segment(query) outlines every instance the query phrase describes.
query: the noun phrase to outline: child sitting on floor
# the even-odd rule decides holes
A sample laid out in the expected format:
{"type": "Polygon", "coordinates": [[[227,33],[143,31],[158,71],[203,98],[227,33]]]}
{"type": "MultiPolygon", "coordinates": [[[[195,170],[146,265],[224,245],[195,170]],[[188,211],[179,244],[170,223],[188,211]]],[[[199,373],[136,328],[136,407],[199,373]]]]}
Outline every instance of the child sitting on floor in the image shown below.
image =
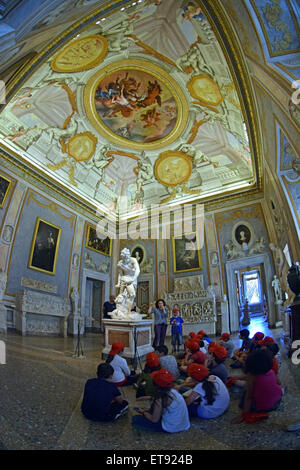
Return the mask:
{"type": "Polygon", "coordinates": [[[106,363],[111,365],[114,371],[112,381],[117,386],[125,386],[135,384],[138,378],[138,374],[132,373],[129,368],[126,360],[123,358],[121,356],[125,346],[122,342],[114,342],[111,347],[109,354],[106,360],[106,363]]]}
{"type": "Polygon", "coordinates": [[[181,372],[186,373],[187,367],[190,363],[197,362],[195,363],[203,364],[205,361],[206,357],[204,353],[199,350],[199,343],[196,341],[189,341],[184,345],[186,345],[187,353],[186,357],[181,362],[179,368],[181,372]]]}
{"type": "Polygon", "coordinates": [[[187,371],[189,376],[196,384],[191,392],[187,392],[184,394],[186,403],[188,407],[189,415],[194,417],[198,417],[207,419],[212,418],[216,418],[224,413],[228,408],[230,401],[230,397],[226,387],[219,377],[213,375],[209,375],[209,370],[203,365],[193,363],[188,366],[187,371]]]}
{"type": "Polygon", "coordinates": [[[233,354],[234,347],[234,343],[233,342],[230,338],[230,334],[228,333],[223,333],[220,338],[219,340],[219,344],[224,347],[227,351],[228,353],[228,357],[231,358],[233,354]]]}
{"type": "Polygon", "coordinates": [[[128,402],[123,399],[119,390],[111,381],[114,371],[113,366],[102,362],[97,369],[97,378],[89,379],[85,384],[83,400],[81,406],[81,411],[87,419],[95,421],[114,421],[128,410],[128,402]]]}
{"type": "Polygon", "coordinates": [[[225,359],[227,358],[228,354],[227,350],[222,346],[216,343],[210,343],[209,350],[209,355],[208,357],[207,366],[210,372],[210,375],[214,375],[220,378],[225,385],[227,380],[228,374],[227,369],[224,363],[225,359]]]}
{"type": "Polygon", "coordinates": [[[244,329],[240,331],[240,333],[239,338],[242,339],[242,344],[240,349],[236,350],[235,350],[233,355],[234,361],[230,366],[232,368],[238,368],[242,367],[244,363],[250,348],[251,342],[249,338],[249,330],[245,329],[244,329]]]}
{"type": "Polygon", "coordinates": [[[143,371],[140,375],[135,385],[137,389],[136,394],[136,399],[142,398],[144,399],[155,396],[155,388],[151,379],[150,374],[155,371],[160,369],[160,360],[158,356],[153,352],[151,352],[146,355],[146,363],[143,371]]]}
{"type": "MultiPolygon", "coordinates": [[[[240,423],[243,421],[248,419],[249,413],[258,412],[268,412],[277,408],[282,398],[282,389],[278,383],[277,378],[272,368],[273,361],[271,353],[266,349],[262,348],[258,348],[248,354],[245,364],[246,382],[245,391],[239,406],[243,410],[237,417],[232,420],[232,423],[240,423]]],[[[267,415],[263,415],[263,417],[267,417],[267,415]]]]}
{"type": "Polygon", "coordinates": [[[171,372],[165,369],[161,369],[152,373],[151,376],[157,390],[157,394],[152,403],[150,410],[144,410],[140,408],[137,410],[139,414],[132,417],[132,422],[133,426],[141,427],[148,430],[173,433],[184,431],[190,429],[190,422],[187,407],[184,398],[173,388],[174,378],[171,372]]]}
{"type": "Polygon", "coordinates": [[[179,377],[180,375],[180,372],[178,368],[177,362],[174,356],[168,354],[168,347],[164,345],[163,345],[156,347],[156,352],[160,360],[160,367],[168,370],[173,374],[175,382],[179,377]]]}

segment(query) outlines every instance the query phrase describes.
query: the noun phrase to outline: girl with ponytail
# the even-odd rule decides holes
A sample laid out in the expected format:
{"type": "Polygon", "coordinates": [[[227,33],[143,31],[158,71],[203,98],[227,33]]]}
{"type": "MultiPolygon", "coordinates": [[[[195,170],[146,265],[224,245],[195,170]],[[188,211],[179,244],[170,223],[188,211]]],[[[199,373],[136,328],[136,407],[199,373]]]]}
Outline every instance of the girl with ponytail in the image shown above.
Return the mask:
{"type": "Polygon", "coordinates": [[[228,390],[220,378],[213,375],[209,375],[209,370],[202,364],[192,363],[187,368],[187,372],[196,385],[194,387],[191,391],[186,392],[184,395],[190,416],[198,417],[206,419],[215,418],[223,414],[229,406],[230,398],[228,390]]]}

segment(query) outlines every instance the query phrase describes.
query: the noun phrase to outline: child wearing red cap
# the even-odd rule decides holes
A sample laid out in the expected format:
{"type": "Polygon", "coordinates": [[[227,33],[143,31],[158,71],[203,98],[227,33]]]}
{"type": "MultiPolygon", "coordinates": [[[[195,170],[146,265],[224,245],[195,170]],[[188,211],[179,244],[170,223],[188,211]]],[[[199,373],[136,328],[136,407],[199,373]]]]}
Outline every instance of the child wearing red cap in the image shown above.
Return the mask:
{"type": "Polygon", "coordinates": [[[183,319],[179,315],[179,309],[174,307],[173,311],[173,315],[170,320],[171,328],[171,334],[172,336],[171,343],[173,347],[172,353],[176,352],[176,346],[177,348],[177,352],[181,351],[180,350],[180,346],[182,345],[182,324],[184,323],[183,319]]]}
{"type": "Polygon", "coordinates": [[[149,411],[138,409],[139,415],[132,416],[132,424],[149,430],[156,431],[174,433],[184,431],[190,429],[190,423],[188,411],[184,399],[174,388],[174,376],[168,369],[161,369],[150,374],[157,391],[157,395],[153,401],[149,411]]]}
{"type": "Polygon", "coordinates": [[[209,355],[207,363],[207,366],[210,372],[210,374],[216,376],[220,378],[225,385],[227,380],[228,376],[227,369],[224,362],[228,355],[227,350],[222,346],[216,343],[210,343],[209,351],[209,355]]]}
{"type": "Polygon", "coordinates": [[[218,343],[226,349],[228,353],[228,357],[231,358],[233,354],[234,348],[234,344],[232,340],[230,338],[230,334],[228,333],[223,333],[220,338],[218,343]]]}
{"type": "Polygon", "coordinates": [[[136,394],[136,399],[146,399],[155,396],[156,391],[150,376],[151,373],[160,369],[160,360],[158,356],[153,352],[151,352],[146,355],[146,363],[143,371],[140,375],[137,381],[136,386],[137,389],[136,394]]]}
{"type": "Polygon", "coordinates": [[[226,387],[220,378],[213,375],[209,375],[209,369],[203,365],[194,363],[188,366],[187,371],[189,376],[196,384],[192,391],[184,394],[190,416],[199,417],[206,419],[216,418],[224,413],[227,409],[229,405],[230,399],[229,393],[226,387]]]}
{"type": "Polygon", "coordinates": [[[249,352],[253,352],[252,351],[257,348],[255,347],[260,347],[262,343],[264,336],[265,335],[261,332],[257,332],[253,337],[251,340],[251,344],[249,350],[249,352]]]}
{"type": "Polygon", "coordinates": [[[188,353],[184,359],[180,364],[180,368],[179,366],[180,371],[186,373],[187,367],[190,364],[194,362],[201,364],[205,363],[206,356],[199,348],[199,344],[197,341],[193,340],[194,341],[187,341],[185,345],[188,352],[188,353]]]}
{"type": "Polygon", "coordinates": [[[136,382],[138,378],[137,374],[132,375],[127,363],[127,361],[123,358],[121,356],[125,346],[122,342],[114,342],[111,347],[109,354],[105,362],[109,364],[114,368],[114,373],[112,379],[112,381],[116,386],[131,385],[136,382]]]}
{"type": "MultiPolygon", "coordinates": [[[[247,421],[252,413],[268,412],[277,408],[282,398],[282,390],[272,369],[273,362],[271,353],[265,348],[257,348],[248,354],[245,364],[246,380],[245,391],[239,406],[243,411],[231,421],[235,424],[243,421],[247,421]]],[[[267,417],[266,415],[262,415],[262,417],[267,417]]]]}

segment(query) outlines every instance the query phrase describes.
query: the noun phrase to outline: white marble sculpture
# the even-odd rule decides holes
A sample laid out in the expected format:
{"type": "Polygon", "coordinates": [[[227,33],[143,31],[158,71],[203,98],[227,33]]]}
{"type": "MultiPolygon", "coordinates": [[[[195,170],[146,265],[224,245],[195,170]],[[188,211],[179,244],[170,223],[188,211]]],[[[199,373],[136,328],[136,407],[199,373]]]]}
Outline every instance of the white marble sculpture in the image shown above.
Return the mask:
{"type": "Polygon", "coordinates": [[[70,293],[70,298],[71,302],[72,310],[73,315],[76,315],[78,312],[79,296],[78,292],[76,288],[72,288],[71,295],[70,293]]]}
{"type": "Polygon", "coordinates": [[[130,256],[130,251],[128,248],[124,248],[121,252],[121,258],[117,265],[118,275],[118,282],[116,286],[119,290],[119,292],[115,300],[116,305],[116,309],[109,314],[113,319],[122,320],[141,320],[144,315],[131,311],[136,295],[137,283],[137,279],[140,273],[140,269],[139,264],[136,258],[130,256]]]}
{"type": "Polygon", "coordinates": [[[278,278],[275,274],[272,282],[272,286],[274,290],[275,299],[276,303],[282,303],[282,292],[279,279],[278,278]]]}

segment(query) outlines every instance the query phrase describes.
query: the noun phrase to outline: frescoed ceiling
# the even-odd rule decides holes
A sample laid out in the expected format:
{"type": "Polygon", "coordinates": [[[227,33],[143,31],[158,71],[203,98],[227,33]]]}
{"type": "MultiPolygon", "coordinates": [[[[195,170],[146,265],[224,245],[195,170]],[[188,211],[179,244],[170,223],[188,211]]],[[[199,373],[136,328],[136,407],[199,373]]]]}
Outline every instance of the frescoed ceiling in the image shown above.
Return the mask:
{"type": "MultiPolygon", "coordinates": [[[[68,40],[60,40],[61,45],[53,52],[45,54],[40,66],[25,79],[0,114],[0,143],[21,156],[22,160],[76,195],[93,207],[117,215],[121,208],[134,215],[154,204],[177,203],[207,200],[245,191],[257,181],[257,163],[248,135],[243,103],[231,70],[208,16],[198,2],[165,0],[141,0],[133,2],[114,2],[106,16],[93,17],[82,31],[78,25],[68,40]]],[[[53,10],[47,21],[43,19],[34,26],[35,30],[63,20],[67,13],[65,3],[53,10]]],[[[82,0],[76,3],[77,8],[92,5],[97,2],[82,0]]]]}
{"type": "Polygon", "coordinates": [[[299,24],[299,3],[295,0],[249,0],[248,2],[254,10],[261,27],[265,41],[267,45],[270,57],[274,57],[289,54],[299,53],[300,49],[299,24]]]}

